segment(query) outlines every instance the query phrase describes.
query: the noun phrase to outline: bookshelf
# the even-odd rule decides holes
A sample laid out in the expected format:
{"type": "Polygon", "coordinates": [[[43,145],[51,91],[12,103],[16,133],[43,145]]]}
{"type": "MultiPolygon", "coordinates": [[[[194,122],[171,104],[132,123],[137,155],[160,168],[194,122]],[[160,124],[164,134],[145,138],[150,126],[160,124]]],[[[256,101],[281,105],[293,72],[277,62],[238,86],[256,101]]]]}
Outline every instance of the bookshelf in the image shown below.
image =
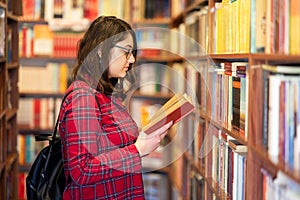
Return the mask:
{"type": "Polygon", "coordinates": [[[21,13],[21,4],[16,1],[10,0],[12,1],[0,1],[0,55],[0,122],[0,139],[1,143],[0,148],[0,199],[17,199],[17,185],[18,153],[16,148],[17,142],[17,129],[16,122],[18,106],[18,82],[19,60],[17,52],[18,50],[18,17],[21,13]]]}
{"type": "MultiPolygon", "coordinates": [[[[200,81],[189,80],[195,83],[195,90],[200,108],[195,117],[198,125],[189,131],[187,138],[194,133],[193,142],[189,149],[182,154],[182,164],[172,163],[169,167],[175,171],[176,176],[181,176],[181,183],[172,177],[173,191],[173,198],[190,199],[295,199],[299,198],[300,181],[299,176],[299,146],[297,122],[299,100],[298,96],[299,69],[300,65],[299,42],[290,39],[299,34],[299,21],[295,20],[299,14],[300,1],[277,1],[269,0],[265,1],[241,0],[234,1],[228,0],[219,1],[209,0],[201,0],[187,1],[173,0],[171,17],[169,28],[181,32],[196,40],[203,48],[197,55],[185,55],[183,62],[189,75],[188,61],[196,68],[196,72],[200,73],[200,81]],[[243,152],[238,152],[231,144],[233,139],[246,148],[243,152]],[[204,26],[202,19],[206,22],[204,26]]],[[[190,128],[189,119],[186,126],[190,128]]]]}
{"type": "Polygon", "coordinates": [[[90,19],[93,19],[98,8],[94,1],[85,2],[87,6],[83,5],[83,1],[71,6],[71,2],[64,4],[60,1],[40,1],[39,6],[37,1],[25,1],[23,9],[23,15],[19,17],[19,26],[17,27],[19,39],[19,48],[16,53],[20,56],[19,86],[20,93],[19,98],[19,108],[16,127],[18,127],[18,150],[20,153],[18,160],[19,165],[18,172],[19,179],[18,184],[18,199],[27,199],[26,194],[26,177],[37,154],[47,143],[47,141],[36,141],[35,136],[52,134],[54,125],[58,114],[62,98],[70,82],[71,69],[75,64],[75,59],[77,51],[77,43],[90,23],[90,19]]]}
{"type": "MultiPolygon", "coordinates": [[[[145,180],[150,191],[162,189],[161,181],[167,189],[167,194],[161,194],[168,199],[263,199],[267,193],[273,193],[276,198],[288,199],[276,194],[280,192],[287,194],[295,193],[287,188],[291,185],[299,190],[300,178],[297,162],[300,145],[298,127],[291,127],[294,132],[294,143],[282,140],[282,136],[290,136],[281,134],[273,141],[267,141],[269,134],[264,132],[264,127],[268,127],[269,108],[263,103],[269,103],[268,96],[269,90],[264,84],[274,80],[267,77],[285,77],[279,82],[286,84],[284,79],[291,78],[291,74],[273,72],[280,66],[290,66],[295,69],[300,67],[299,20],[299,0],[281,1],[269,0],[265,1],[251,0],[170,0],[166,13],[155,16],[147,15],[150,13],[154,14],[153,7],[165,8],[157,5],[146,6],[150,1],[129,0],[124,4],[125,10],[131,10],[126,15],[135,28],[155,27],[166,28],[187,36],[201,45],[200,52],[193,53],[185,50],[184,42],[173,38],[159,41],[151,40],[143,44],[146,51],[142,51],[138,58],[138,65],[148,67],[140,75],[145,78],[153,77],[147,80],[162,83],[172,90],[188,90],[196,96],[199,109],[185,120],[181,126],[173,127],[165,142],[172,160],[163,170],[154,170],[154,175],[147,173],[145,180]],[[229,141],[233,139],[247,147],[247,152],[238,152],[231,147],[229,141]],[[155,79],[162,74],[162,68],[175,71],[170,78],[155,79]],[[283,153],[282,142],[290,147],[295,155],[283,153]],[[277,22],[271,20],[273,15],[270,10],[278,10],[277,22]],[[180,77],[186,79],[190,86],[178,81],[180,77]],[[294,163],[290,163],[285,160],[292,157],[294,163]],[[271,66],[274,71],[267,69],[263,66],[271,66]],[[274,145],[279,146],[278,151],[274,151],[274,145]],[[156,51],[155,48],[172,51],[156,51]],[[278,8],[271,9],[271,3],[278,8]],[[163,47],[169,43],[172,47],[163,47]]],[[[156,86],[144,90],[140,88],[133,94],[130,107],[138,107],[148,109],[151,104],[163,104],[173,93],[156,86]]],[[[60,58],[48,56],[35,57],[31,55],[20,58],[22,64],[32,66],[45,66],[50,62],[73,62],[66,58],[60,58]]],[[[37,98],[46,99],[59,98],[60,93],[53,94],[42,91],[35,93],[21,93],[21,99],[37,98]]],[[[293,120],[300,114],[297,109],[299,99],[294,95],[298,92],[295,88],[296,93],[287,90],[290,95],[281,95],[282,98],[292,96],[294,115],[291,117],[284,106],[278,108],[293,120]]],[[[1,133],[5,132],[6,121],[15,117],[14,111],[8,111],[3,103],[0,110],[1,128],[1,133]]],[[[7,65],[6,58],[0,58],[1,67],[12,71],[18,68],[17,62],[7,65]]],[[[23,135],[47,133],[47,129],[33,128],[23,130],[23,135]]],[[[31,24],[49,24],[46,20],[28,20],[24,22],[31,24]]],[[[7,73],[1,73],[0,82],[6,79],[7,73]]],[[[133,117],[141,118],[141,113],[133,113],[133,117]]],[[[5,95],[6,88],[1,88],[1,97],[5,95]]],[[[1,162],[0,169],[4,171],[6,164],[1,162]]],[[[292,74],[294,80],[299,76],[299,72],[292,74]]],[[[278,123],[282,128],[282,121],[277,118],[278,123]]],[[[8,159],[6,163],[11,163],[13,159],[8,159]]],[[[21,171],[27,171],[25,166],[21,171]]],[[[152,171],[145,168],[146,172],[152,171]]],[[[6,9],[6,5],[0,5],[6,9]]],[[[142,35],[142,31],[137,34],[142,35]]]]}

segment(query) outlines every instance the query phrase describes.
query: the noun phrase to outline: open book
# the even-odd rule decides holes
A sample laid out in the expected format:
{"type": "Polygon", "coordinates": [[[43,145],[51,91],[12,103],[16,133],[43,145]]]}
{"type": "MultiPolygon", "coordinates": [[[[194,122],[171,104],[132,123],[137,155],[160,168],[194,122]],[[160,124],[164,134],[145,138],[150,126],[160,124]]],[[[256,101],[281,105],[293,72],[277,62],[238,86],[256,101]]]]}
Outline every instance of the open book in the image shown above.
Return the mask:
{"type": "Polygon", "coordinates": [[[168,123],[173,120],[173,125],[180,121],[183,118],[193,111],[195,107],[192,102],[190,97],[185,93],[183,94],[176,94],[161,107],[151,118],[147,124],[143,127],[142,126],[142,131],[147,134],[149,134],[163,126],[163,125],[168,123]]]}

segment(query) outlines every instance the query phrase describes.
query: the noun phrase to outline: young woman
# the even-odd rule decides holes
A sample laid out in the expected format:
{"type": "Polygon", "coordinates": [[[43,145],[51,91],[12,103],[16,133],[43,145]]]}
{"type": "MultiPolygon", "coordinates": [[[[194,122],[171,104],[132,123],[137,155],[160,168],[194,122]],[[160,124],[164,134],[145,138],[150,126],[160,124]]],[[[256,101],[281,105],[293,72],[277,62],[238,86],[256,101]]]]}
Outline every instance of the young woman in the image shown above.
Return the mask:
{"type": "Polygon", "coordinates": [[[68,95],[60,110],[59,131],[62,141],[64,167],[67,184],[62,198],[67,200],[84,199],[114,199],[144,199],[144,194],[141,170],[141,157],[145,156],[155,150],[165,136],[167,130],[171,125],[170,123],[149,135],[139,133],[137,126],[126,109],[122,102],[127,90],[135,81],[133,66],[136,60],[137,47],[136,36],[130,25],[124,21],[115,17],[99,16],[90,26],[79,43],[77,57],[77,64],[73,72],[73,81],[67,91],[68,95]]]}

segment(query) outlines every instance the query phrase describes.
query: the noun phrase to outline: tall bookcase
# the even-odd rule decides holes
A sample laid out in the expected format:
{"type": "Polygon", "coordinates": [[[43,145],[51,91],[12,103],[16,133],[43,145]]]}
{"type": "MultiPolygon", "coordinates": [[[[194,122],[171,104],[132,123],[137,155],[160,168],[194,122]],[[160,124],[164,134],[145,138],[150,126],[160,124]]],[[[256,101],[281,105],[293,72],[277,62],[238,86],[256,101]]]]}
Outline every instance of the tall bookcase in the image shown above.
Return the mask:
{"type": "Polygon", "coordinates": [[[18,17],[21,13],[21,8],[22,4],[12,0],[8,1],[0,1],[0,27],[1,31],[0,52],[0,102],[0,139],[1,143],[0,148],[0,199],[17,199],[17,185],[18,153],[16,148],[17,140],[17,128],[16,123],[18,104],[18,72],[19,68],[18,47],[18,17]]]}
{"type": "Polygon", "coordinates": [[[42,135],[51,135],[53,132],[53,128],[58,115],[60,104],[65,91],[69,84],[71,69],[75,65],[75,61],[77,42],[82,36],[89,23],[89,17],[93,18],[95,15],[95,10],[99,7],[94,5],[95,1],[86,2],[89,7],[84,6],[82,2],[74,3],[63,4],[63,1],[39,1],[25,1],[23,9],[23,14],[19,19],[18,33],[19,37],[19,48],[17,51],[20,57],[19,87],[20,89],[19,110],[17,122],[18,132],[18,150],[20,154],[18,161],[19,162],[18,177],[18,199],[26,199],[26,188],[25,179],[36,156],[44,146],[49,143],[46,141],[37,141],[35,136],[42,135]]]}
{"type": "MultiPolygon", "coordinates": [[[[140,63],[163,63],[172,68],[186,78],[191,87],[174,80],[170,84],[175,84],[183,90],[188,90],[197,97],[198,110],[187,118],[168,135],[169,144],[171,144],[170,155],[173,159],[167,167],[157,173],[167,174],[170,186],[169,199],[263,199],[268,194],[272,194],[276,197],[286,198],[277,194],[291,194],[290,185],[297,190],[300,184],[299,169],[299,128],[287,123],[291,121],[298,125],[299,102],[297,86],[294,82],[286,84],[287,79],[296,80],[299,75],[300,57],[299,29],[300,25],[299,16],[300,5],[299,0],[285,0],[281,1],[271,0],[262,1],[256,0],[170,0],[170,17],[164,18],[152,18],[144,13],[145,4],[153,1],[128,0],[130,13],[129,20],[135,26],[159,26],[164,23],[171,29],[196,41],[202,47],[193,53],[180,38],[170,38],[169,44],[175,44],[174,52],[163,54],[158,54],[154,51],[139,56],[140,63]],[[271,105],[277,105],[275,101],[271,101],[275,95],[280,98],[277,102],[281,102],[280,107],[275,107],[280,114],[274,117],[271,105]],[[276,123],[281,130],[275,135],[270,133],[276,123]],[[281,86],[273,80],[279,80],[281,85],[293,85],[294,90],[289,90],[289,86],[281,86]],[[289,100],[294,104],[284,104],[285,97],[289,100]],[[290,133],[283,128],[288,125],[290,133]],[[290,157],[293,162],[286,162],[290,157]],[[290,120],[284,122],[283,117],[290,120]]],[[[147,94],[135,93],[134,98],[140,99],[144,102],[162,102],[169,98],[170,94],[162,93],[152,88],[153,94],[147,94]]],[[[7,118],[11,116],[3,103],[1,118],[1,123],[6,125],[7,118]]],[[[156,176],[148,177],[147,183],[159,185],[160,179],[156,176]]],[[[6,70],[7,63],[6,59],[1,59],[1,67],[6,70]]],[[[6,79],[8,73],[1,73],[1,81],[6,79]]],[[[1,96],[6,96],[6,86],[1,91],[1,96]]],[[[6,130],[1,124],[1,137],[6,130]]],[[[51,97],[44,94],[45,99],[51,97]]]]}
{"type": "Polygon", "coordinates": [[[283,199],[298,199],[300,186],[299,149],[300,145],[298,128],[299,104],[298,88],[300,61],[300,44],[298,39],[300,22],[299,17],[300,0],[284,1],[226,0],[220,1],[208,0],[181,1],[172,0],[172,16],[169,28],[179,31],[198,42],[202,47],[198,54],[189,55],[191,49],[187,49],[183,60],[188,78],[194,87],[194,92],[197,96],[199,108],[196,114],[184,122],[185,136],[182,143],[192,140],[188,149],[183,153],[181,163],[174,163],[170,166],[175,173],[171,177],[175,189],[173,199],[270,199],[274,198],[283,199]],[[193,119],[197,121],[197,125],[192,128],[191,123],[193,119]],[[182,177],[177,181],[176,176],[182,177]]]}

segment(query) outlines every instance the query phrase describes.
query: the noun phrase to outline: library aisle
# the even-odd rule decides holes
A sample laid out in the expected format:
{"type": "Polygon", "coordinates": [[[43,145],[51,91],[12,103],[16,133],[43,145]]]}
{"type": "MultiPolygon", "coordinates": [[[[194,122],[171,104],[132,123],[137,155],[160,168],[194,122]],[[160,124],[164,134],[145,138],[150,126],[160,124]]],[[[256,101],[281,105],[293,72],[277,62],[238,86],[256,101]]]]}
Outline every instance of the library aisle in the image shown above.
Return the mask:
{"type": "Polygon", "coordinates": [[[72,70],[76,62],[77,44],[93,20],[100,15],[111,15],[116,16],[130,23],[134,29],[137,37],[138,51],[135,70],[138,79],[134,91],[130,92],[124,102],[134,120],[140,129],[147,124],[155,112],[176,93],[189,94],[196,109],[171,128],[157,150],[142,159],[143,179],[146,200],[230,200],[251,200],[255,199],[274,200],[291,200],[300,199],[300,24],[300,0],[152,0],[24,0],[0,0],[0,179],[0,199],[27,200],[25,179],[36,156],[48,142],[36,140],[36,136],[43,135],[47,136],[52,133],[62,98],[71,81],[72,70]]]}

